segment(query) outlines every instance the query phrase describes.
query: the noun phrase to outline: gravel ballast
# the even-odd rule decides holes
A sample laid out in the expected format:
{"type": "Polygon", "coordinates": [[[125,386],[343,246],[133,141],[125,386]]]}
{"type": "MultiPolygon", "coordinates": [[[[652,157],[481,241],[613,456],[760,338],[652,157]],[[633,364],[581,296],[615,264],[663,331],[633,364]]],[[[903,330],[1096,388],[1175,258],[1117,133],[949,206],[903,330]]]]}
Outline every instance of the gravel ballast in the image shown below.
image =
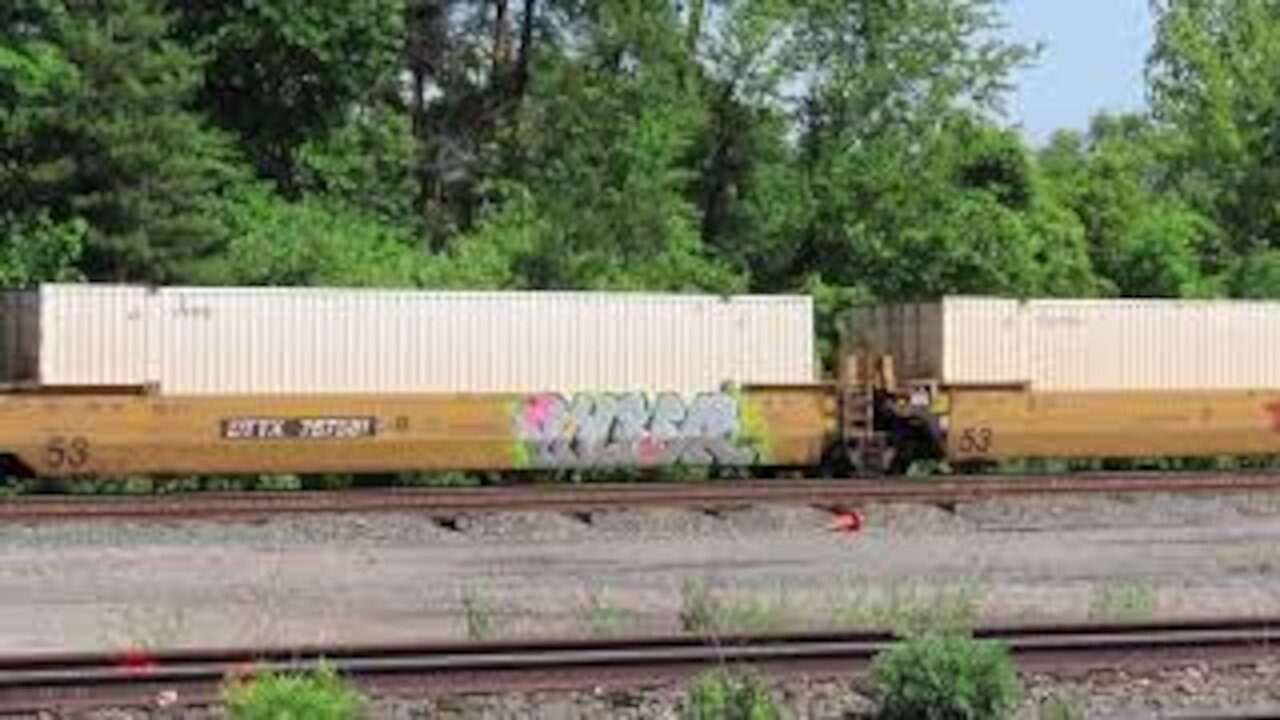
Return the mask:
{"type": "Polygon", "coordinates": [[[714,514],[674,510],[620,511],[585,516],[508,513],[449,518],[396,514],[291,517],[267,522],[71,523],[0,527],[0,646],[9,650],[112,650],[120,648],[414,640],[680,631],[679,616],[696,584],[706,587],[724,607],[725,620],[751,630],[884,625],[921,613],[957,613],[985,623],[1280,613],[1280,504],[1272,494],[1236,495],[994,500],[960,505],[953,509],[904,504],[866,507],[864,527],[857,533],[834,532],[826,512],[804,507],[759,507],[714,514]]]}
{"type": "MultiPolygon", "coordinates": [[[[1203,717],[1226,716],[1228,712],[1248,709],[1280,713],[1280,663],[1224,666],[1191,665],[1132,676],[1116,671],[1095,672],[1083,676],[1057,677],[1041,674],[1023,675],[1023,696],[1014,720],[1039,720],[1044,707],[1055,702],[1090,720],[1166,720],[1182,713],[1203,717]]],[[[598,689],[575,692],[540,692],[516,694],[372,698],[366,709],[369,720],[678,720],[685,687],[673,683],[638,689],[598,689]]],[[[771,693],[788,720],[851,720],[870,717],[876,706],[867,680],[829,679],[769,681],[771,693]]],[[[77,720],[221,720],[225,715],[216,707],[165,708],[105,708],[74,715],[77,720]]],[[[0,716],[4,720],[59,720],[72,716],[49,713],[0,716]]]]}

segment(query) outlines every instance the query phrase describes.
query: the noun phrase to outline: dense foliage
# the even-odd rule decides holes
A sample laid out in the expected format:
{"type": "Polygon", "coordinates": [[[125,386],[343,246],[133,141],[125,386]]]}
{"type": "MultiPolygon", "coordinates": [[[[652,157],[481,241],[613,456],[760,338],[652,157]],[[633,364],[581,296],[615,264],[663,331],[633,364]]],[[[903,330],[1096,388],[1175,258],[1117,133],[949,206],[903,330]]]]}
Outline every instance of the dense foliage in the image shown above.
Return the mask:
{"type": "Polygon", "coordinates": [[[1021,686],[1008,649],[1002,644],[961,635],[926,634],[907,640],[879,654],[873,663],[872,674],[879,706],[877,716],[883,720],[1001,720],[1012,716],[1020,698],[1021,686]]]}
{"type": "Polygon", "coordinates": [[[1036,59],[1036,49],[1001,40],[998,0],[698,0],[254,0],[8,0],[0,11],[0,282],[9,287],[49,279],[208,283],[813,292],[824,315],[854,297],[909,298],[945,292],[1125,296],[1280,295],[1280,11],[1278,0],[1157,0],[1157,41],[1149,57],[1150,113],[1097,118],[1087,132],[1062,132],[1035,149],[1000,118],[1011,71],[1036,59]]]}

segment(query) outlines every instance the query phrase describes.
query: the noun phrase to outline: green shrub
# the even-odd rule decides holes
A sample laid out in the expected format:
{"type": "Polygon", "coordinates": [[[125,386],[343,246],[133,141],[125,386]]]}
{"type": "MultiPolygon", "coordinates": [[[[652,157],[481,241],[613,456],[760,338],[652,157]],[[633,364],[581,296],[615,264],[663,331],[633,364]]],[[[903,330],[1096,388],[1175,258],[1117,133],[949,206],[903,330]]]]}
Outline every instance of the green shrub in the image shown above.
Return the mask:
{"type": "Polygon", "coordinates": [[[354,720],[359,717],[364,704],[364,697],[346,685],[331,667],[324,665],[311,675],[265,672],[247,682],[228,685],[224,690],[223,699],[229,720],[354,720]]]}
{"type": "Polygon", "coordinates": [[[885,720],[996,720],[1011,716],[1021,690],[1014,666],[1005,646],[992,641],[980,641],[967,636],[928,634],[905,641],[881,653],[873,663],[872,674],[880,707],[879,717],[885,720]]]}
{"type": "Polygon", "coordinates": [[[776,720],[780,714],[764,683],[752,675],[740,673],[735,674],[724,669],[717,669],[706,673],[696,679],[686,695],[681,711],[681,719],[686,720],[776,720]]]}

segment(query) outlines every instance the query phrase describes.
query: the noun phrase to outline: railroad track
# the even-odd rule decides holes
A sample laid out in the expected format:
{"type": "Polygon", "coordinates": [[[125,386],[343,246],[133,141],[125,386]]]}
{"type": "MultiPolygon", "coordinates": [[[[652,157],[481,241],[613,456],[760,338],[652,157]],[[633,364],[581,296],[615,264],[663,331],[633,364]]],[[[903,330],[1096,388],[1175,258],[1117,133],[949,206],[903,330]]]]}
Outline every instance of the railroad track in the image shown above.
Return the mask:
{"type": "Polygon", "coordinates": [[[275,517],[280,515],[367,512],[419,512],[444,516],[495,511],[532,511],[578,513],[635,508],[673,507],[711,510],[765,504],[799,504],[836,509],[891,502],[948,504],[1004,496],[1226,492],[1280,490],[1280,474],[1128,474],[1031,477],[972,477],[950,480],[812,480],[727,481],[681,484],[638,484],[536,485],[471,488],[411,488],[316,491],[195,493],[165,496],[21,496],[0,501],[0,522],[103,519],[154,520],[275,517]]]}
{"type": "MultiPolygon", "coordinates": [[[[359,646],[302,647],[285,649],[194,650],[128,657],[85,654],[0,657],[0,712],[26,712],[104,707],[152,706],[165,700],[177,705],[204,705],[216,700],[220,684],[258,670],[313,670],[323,661],[373,695],[440,694],[641,686],[681,680],[716,664],[745,665],[775,676],[834,677],[865,673],[875,655],[895,641],[891,634],[836,632],[789,635],[737,636],[713,640],[685,637],[359,646]]],[[[1197,663],[1245,663],[1274,658],[1280,648],[1280,618],[1249,620],[1039,627],[987,628],[974,635],[1003,641],[1010,647],[1021,670],[1077,672],[1095,668],[1124,669],[1134,672],[1197,663]]]]}

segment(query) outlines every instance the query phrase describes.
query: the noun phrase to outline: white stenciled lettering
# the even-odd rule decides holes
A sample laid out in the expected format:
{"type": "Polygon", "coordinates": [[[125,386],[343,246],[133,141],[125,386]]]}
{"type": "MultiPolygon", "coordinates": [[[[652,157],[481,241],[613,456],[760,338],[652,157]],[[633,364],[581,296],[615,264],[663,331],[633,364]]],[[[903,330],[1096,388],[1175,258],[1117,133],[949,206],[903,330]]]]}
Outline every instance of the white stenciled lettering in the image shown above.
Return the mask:
{"type": "Polygon", "coordinates": [[[353,438],[372,434],[372,421],[367,418],[322,418],[301,420],[300,437],[314,439],[353,438]]]}
{"type": "Polygon", "coordinates": [[[375,435],[377,430],[376,421],[372,418],[236,418],[223,421],[223,438],[237,440],[307,439],[348,439],[375,435]]]}

